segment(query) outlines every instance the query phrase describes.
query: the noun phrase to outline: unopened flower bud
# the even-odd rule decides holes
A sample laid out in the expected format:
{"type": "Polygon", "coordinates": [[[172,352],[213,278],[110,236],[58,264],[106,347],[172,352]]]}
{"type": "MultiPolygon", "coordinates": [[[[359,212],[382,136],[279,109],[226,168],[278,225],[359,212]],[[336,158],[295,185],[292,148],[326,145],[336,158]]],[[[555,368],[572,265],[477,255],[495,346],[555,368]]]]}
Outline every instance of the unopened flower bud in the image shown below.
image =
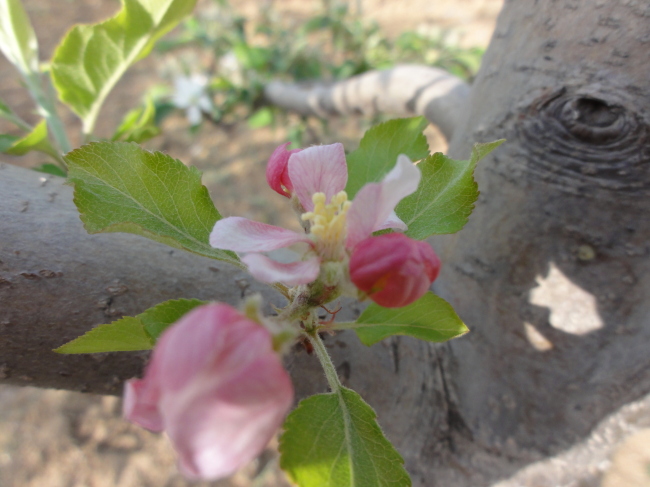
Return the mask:
{"type": "Polygon", "coordinates": [[[356,287],[367,294],[370,299],[381,306],[391,308],[402,307],[412,303],[425,294],[438,275],[440,267],[440,260],[430,246],[425,242],[414,240],[399,233],[393,233],[367,238],[354,247],[350,261],[350,277],[356,287]]]}
{"type": "Polygon", "coordinates": [[[288,170],[288,162],[291,154],[298,152],[302,149],[287,150],[290,141],[277,147],[274,151],[269,159],[266,170],[266,175],[267,181],[270,187],[279,194],[290,198],[294,187],[289,177],[288,170]]]}

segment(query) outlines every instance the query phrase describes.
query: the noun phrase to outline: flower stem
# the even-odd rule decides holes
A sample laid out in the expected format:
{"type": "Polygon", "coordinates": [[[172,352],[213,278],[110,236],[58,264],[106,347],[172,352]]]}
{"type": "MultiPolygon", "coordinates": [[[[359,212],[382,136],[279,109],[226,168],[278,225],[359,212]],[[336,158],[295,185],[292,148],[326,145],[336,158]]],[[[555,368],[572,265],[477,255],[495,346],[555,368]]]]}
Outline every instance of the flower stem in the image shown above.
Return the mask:
{"type": "Polygon", "coordinates": [[[329,354],[328,353],[324,344],[317,332],[309,334],[317,356],[324,370],[326,378],[333,393],[338,393],[342,387],[338,374],[329,354]]]}

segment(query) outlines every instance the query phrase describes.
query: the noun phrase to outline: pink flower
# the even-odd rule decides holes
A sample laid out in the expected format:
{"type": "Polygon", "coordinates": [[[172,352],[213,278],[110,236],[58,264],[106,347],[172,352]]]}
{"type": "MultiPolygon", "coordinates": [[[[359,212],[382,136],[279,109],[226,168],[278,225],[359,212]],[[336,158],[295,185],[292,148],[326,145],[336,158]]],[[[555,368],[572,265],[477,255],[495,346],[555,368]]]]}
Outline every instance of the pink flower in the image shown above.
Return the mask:
{"type": "Polygon", "coordinates": [[[179,468],[189,478],[214,479],[230,475],[260,453],[281,424],[293,401],[293,389],[291,381],[272,345],[272,337],[266,329],[225,304],[212,303],[194,309],[166,331],[157,343],[143,379],[133,379],[126,382],[124,397],[124,415],[128,420],[154,431],[166,431],[179,455],[179,468]]]}
{"type": "Polygon", "coordinates": [[[277,148],[269,162],[267,178],[271,187],[282,194],[287,193],[296,198],[304,210],[301,220],[309,222],[310,232],[306,234],[249,220],[241,217],[230,217],[218,221],[210,235],[210,244],[214,247],[248,254],[241,258],[256,279],[267,283],[282,282],[290,286],[310,283],[318,278],[323,262],[339,262],[346,265],[351,251],[358,243],[371,236],[374,231],[388,228],[404,231],[407,227],[395,214],[394,209],[400,200],[416,191],[421,177],[419,169],[403,154],[398,157],[395,167],[379,183],[368,183],[359,190],[353,202],[348,201],[344,190],[347,182],[347,167],[343,146],[337,143],[332,145],[316,146],[298,151],[286,151],[286,144],[277,148]],[[262,254],[298,243],[304,243],[308,247],[299,261],[290,263],[277,262],[262,254]]]}
{"type": "Polygon", "coordinates": [[[434,251],[427,243],[411,239],[402,234],[394,233],[368,238],[359,243],[354,249],[350,261],[350,277],[355,286],[365,292],[371,300],[382,306],[391,308],[407,306],[425,294],[438,275],[440,268],[440,261],[434,251]]]}

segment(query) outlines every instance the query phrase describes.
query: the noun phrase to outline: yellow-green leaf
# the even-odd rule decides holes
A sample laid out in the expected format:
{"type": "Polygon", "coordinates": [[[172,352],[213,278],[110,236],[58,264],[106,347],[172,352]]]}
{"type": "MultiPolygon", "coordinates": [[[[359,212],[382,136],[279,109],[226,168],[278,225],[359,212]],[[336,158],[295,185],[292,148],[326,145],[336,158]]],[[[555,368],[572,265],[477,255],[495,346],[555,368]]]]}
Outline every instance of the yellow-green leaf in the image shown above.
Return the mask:
{"type": "Polygon", "coordinates": [[[194,308],[206,303],[197,299],[181,299],[165,301],[133,317],[125,317],[109,324],[100,325],[87,332],[83,335],[57,348],[55,352],[65,354],[72,354],[129,351],[148,350],[154,346],[162,332],[188,312],[194,308]]]}
{"type": "Polygon", "coordinates": [[[462,335],[469,331],[450,304],[434,294],[429,292],[412,304],[401,308],[385,308],[373,303],[366,308],[356,322],[350,323],[334,324],[333,329],[353,329],[365,345],[370,346],[392,335],[404,335],[431,342],[443,342],[462,335]]]}
{"type": "Polygon", "coordinates": [[[505,141],[499,140],[494,142],[475,145],[469,160],[460,161],[452,159],[438,152],[428,157],[418,165],[422,173],[422,179],[416,192],[402,200],[396,209],[397,215],[408,225],[407,236],[421,240],[435,234],[446,234],[458,232],[466,223],[474,208],[479,192],[473,175],[477,162],[505,141]]]}
{"type": "Polygon", "coordinates": [[[41,120],[32,130],[31,132],[23,137],[16,140],[9,147],[4,150],[5,153],[18,156],[23,155],[31,151],[37,151],[45,153],[51,156],[56,160],[58,160],[58,153],[52,146],[48,138],[47,125],[46,120],[41,120]]]}
{"type": "Polygon", "coordinates": [[[134,233],[177,248],[181,248],[205,256],[240,265],[234,253],[212,248],[209,243],[209,235],[220,215],[209,196],[207,189],[201,184],[201,173],[195,168],[186,166],[181,162],[163,153],[146,151],[133,143],[117,142],[102,142],[86,145],[69,153],[64,157],[68,165],[70,182],[75,186],[74,199],[85,227],[89,233],[110,232],[134,233]]]}
{"type": "Polygon", "coordinates": [[[65,354],[97,353],[104,352],[148,350],[152,348],[154,344],[153,340],[145,331],[141,321],[136,317],[126,317],[112,323],[100,325],[94,328],[85,334],[69,342],[54,350],[55,352],[65,354]]]}
{"type": "Polygon", "coordinates": [[[0,49],[7,58],[25,77],[31,74],[38,72],[38,48],[37,39],[31,24],[20,0],[0,0],[0,49]]]}
{"type": "Polygon", "coordinates": [[[428,123],[422,116],[413,118],[397,119],[388,121],[372,127],[365,133],[358,149],[347,155],[348,173],[348,181],[345,190],[351,200],[360,188],[367,183],[380,181],[395,165],[400,154],[404,154],[414,161],[422,159],[428,155],[428,143],[422,132],[428,123]]]}
{"type": "Polygon", "coordinates": [[[288,417],[284,425],[284,432],[280,440],[280,466],[299,487],[355,487],[359,486],[386,487],[408,487],[412,483],[403,465],[403,459],[386,438],[378,425],[374,411],[355,391],[342,387],[338,392],[315,395],[301,401],[298,406],[288,417]]]}
{"type": "Polygon", "coordinates": [[[156,40],[173,28],[185,16],[193,10],[196,0],[123,0],[123,7],[112,19],[93,25],[77,25],[71,29],[56,50],[52,61],[51,70],[52,77],[60,98],[82,119],[84,133],[91,133],[101,106],[111,90],[130,65],[148,54],[156,40]]]}

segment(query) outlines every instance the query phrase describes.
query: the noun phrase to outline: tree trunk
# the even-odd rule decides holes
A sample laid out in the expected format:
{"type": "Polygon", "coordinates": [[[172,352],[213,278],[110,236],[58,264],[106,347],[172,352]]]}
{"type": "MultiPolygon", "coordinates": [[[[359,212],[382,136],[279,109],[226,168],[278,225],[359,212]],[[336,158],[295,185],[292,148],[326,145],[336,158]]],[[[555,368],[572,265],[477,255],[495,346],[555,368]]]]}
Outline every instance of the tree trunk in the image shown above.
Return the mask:
{"type": "MultiPolygon", "coordinates": [[[[487,486],[536,461],[548,466],[547,482],[534,485],[561,485],[560,480],[579,471],[579,466],[542,463],[549,456],[600,458],[588,448],[609,448],[614,435],[596,447],[586,439],[594,427],[609,414],[650,392],[649,259],[650,215],[650,5],[635,0],[512,0],[507,2],[465,109],[453,128],[450,154],[466,158],[473,142],[507,138],[509,142],[479,165],[477,176],[482,193],[470,222],[460,234],[432,239],[445,265],[435,290],[451,302],[473,332],[440,347],[398,336],[366,349],[351,332],[326,339],[343,379],[377,409],[380,423],[403,455],[416,486],[487,486]]],[[[53,180],[39,187],[38,175],[7,167],[0,172],[3,198],[3,247],[0,253],[0,298],[5,305],[0,312],[3,338],[0,345],[7,382],[113,392],[120,381],[139,372],[141,356],[61,357],[48,353],[51,348],[114,315],[136,313],[161,300],[177,297],[217,298],[234,304],[242,294],[241,278],[258,287],[240,272],[127,235],[85,235],[71,204],[69,190],[53,180]]],[[[326,389],[315,358],[296,351],[288,360],[300,396],[326,389]]],[[[529,469],[506,485],[523,485],[537,474],[529,469]]],[[[650,410],[647,398],[634,410],[650,410]]]]}

